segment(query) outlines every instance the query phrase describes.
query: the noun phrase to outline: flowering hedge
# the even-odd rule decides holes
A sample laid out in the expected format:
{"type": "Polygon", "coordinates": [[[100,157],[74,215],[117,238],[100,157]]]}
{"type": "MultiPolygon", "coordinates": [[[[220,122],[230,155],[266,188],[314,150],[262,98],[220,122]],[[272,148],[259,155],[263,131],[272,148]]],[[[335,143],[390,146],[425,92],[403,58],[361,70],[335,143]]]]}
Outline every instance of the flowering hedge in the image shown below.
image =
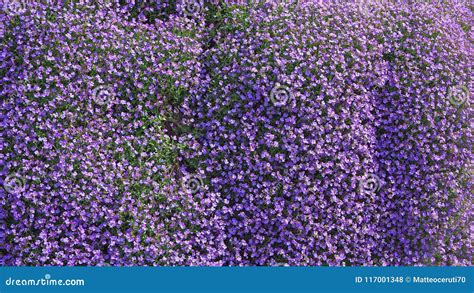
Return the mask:
{"type": "Polygon", "coordinates": [[[202,31],[198,25],[183,18],[175,17],[157,27],[126,19],[112,9],[98,9],[92,6],[79,9],[56,7],[50,8],[37,6],[32,12],[10,17],[3,20],[7,27],[2,48],[2,96],[7,97],[3,102],[2,160],[6,163],[2,175],[15,174],[20,178],[7,178],[21,180],[14,192],[2,192],[2,207],[7,213],[3,260],[6,264],[51,265],[116,265],[168,263],[174,261],[172,254],[177,245],[173,231],[175,223],[186,215],[179,213],[182,199],[172,191],[180,186],[174,177],[177,161],[177,150],[182,146],[175,138],[176,120],[188,110],[180,106],[184,98],[197,93],[201,68],[198,58],[202,50],[200,40],[202,31]]]}
{"type": "Polygon", "coordinates": [[[472,53],[471,23],[472,11],[465,5],[448,6],[392,3],[365,6],[358,3],[307,1],[298,5],[281,5],[269,2],[252,5],[205,5],[193,10],[178,8],[179,13],[156,17],[151,10],[131,5],[51,5],[33,4],[19,12],[1,14],[3,28],[1,73],[2,97],[2,189],[0,193],[1,263],[8,265],[470,265],[472,247],[470,234],[472,133],[470,104],[472,53]]]}

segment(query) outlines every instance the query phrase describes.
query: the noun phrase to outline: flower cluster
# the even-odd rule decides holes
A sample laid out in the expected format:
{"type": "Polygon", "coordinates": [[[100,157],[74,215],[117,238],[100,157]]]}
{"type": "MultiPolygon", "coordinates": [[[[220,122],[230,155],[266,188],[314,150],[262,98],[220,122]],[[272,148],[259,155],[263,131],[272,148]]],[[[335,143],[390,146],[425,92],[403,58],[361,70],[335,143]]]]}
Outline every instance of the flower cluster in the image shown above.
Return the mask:
{"type": "Polygon", "coordinates": [[[215,45],[205,52],[204,64],[210,74],[210,83],[205,95],[194,98],[194,112],[202,153],[194,152],[191,157],[199,156],[201,169],[210,179],[210,190],[221,195],[219,215],[224,226],[226,250],[217,256],[225,265],[402,265],[425,264],[470,264],[469,233],[470,177],[466,177],[472,140],[469,122],[469,95],[471,58],[465,33],[452,34],[458,27],[457,21],[441,24],[432,11],[388,3],[367,13],[356,3],[328,3],[315,6],[308,2],[297,9],[279,9],[269,3],[258,8],[238,7],[225,17],[214,38],[215,45]],[[458,103],[452,104],[451,92],[458,92],[458,103]]]}
{"type": "Polygon", "coordinates": [[[186,237],[178,233],[188,220],[179,174],[177,153],[185,145],[178,140],[180,130],[176,123],[188,110],[180,104],[186,97],[197,94],[200,83],[201,25],[183,18],[175,17],[156,26],[126,19],[119,11],[105,7],[81,7],[43,6],[39,4],[25,13],[1,16],[6,28],[1,51],[2,125],[2,187],[1,207],[6,214],[6,242],[2,243],[4,263],[15,265],[97,265],[168,264],[178,262],[181,237],[186,237]],[[27,188],[18,188],[19,183],[8,178],[20,178],[27,188]]]}
{"type": "Polygon", "coordinates": [[[262,1],[249,5],[229,5],[195,1],[171,1],[158,7],[156,1],[115,1],[72,3],[51,0],[29,3],[16,10],[0,8],[1,37],[0,60],[1,125],[0,156],[0,264],[11,265],[470,265],[472,246],[469,232],[472,182],[471,78],[472,56],[471,10],[467,5],[388,1],[345,2],[341,1],[262,1]]]}

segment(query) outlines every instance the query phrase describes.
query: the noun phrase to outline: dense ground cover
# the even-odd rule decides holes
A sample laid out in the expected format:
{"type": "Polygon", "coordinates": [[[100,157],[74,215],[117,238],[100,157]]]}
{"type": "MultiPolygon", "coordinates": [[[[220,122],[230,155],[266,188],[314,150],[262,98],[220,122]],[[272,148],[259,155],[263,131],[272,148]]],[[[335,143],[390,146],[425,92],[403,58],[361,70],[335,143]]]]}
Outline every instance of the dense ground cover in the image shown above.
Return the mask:
{"type": "Polygon", "coordinates": [[[158,7],[155,2],[119,3],[111,5],[28,4],[16,10],[3,6],[1,53],[2,136],[1,145],[2,174],[1,205],[1,263],[7,265],[471,265],[470,210],[472,206],[472,140],[470,96],[472,89],[472,7],[459,3],[361,3],[317,1],[286,5],[271,3],[244,5],[219,5],[182,2],[158,7]]]}

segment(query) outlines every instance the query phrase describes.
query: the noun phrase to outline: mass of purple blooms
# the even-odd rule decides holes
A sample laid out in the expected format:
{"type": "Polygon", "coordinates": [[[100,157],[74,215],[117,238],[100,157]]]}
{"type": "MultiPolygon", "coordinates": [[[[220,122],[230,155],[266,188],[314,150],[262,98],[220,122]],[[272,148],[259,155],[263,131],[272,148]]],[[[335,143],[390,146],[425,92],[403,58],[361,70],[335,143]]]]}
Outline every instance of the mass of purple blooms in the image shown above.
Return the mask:
{"type": "Polygon", "coordinates": [[[84,0],[0,0],[0,114],[0,266],[79,266],[185,265],[208,266],[308,266],[472,265],[473,155],[472,105],[473,3],[456,0],[409,1],[403,0],[340,1],[336,0],[213,2],[193,0],[164,1],[84,0]]]}

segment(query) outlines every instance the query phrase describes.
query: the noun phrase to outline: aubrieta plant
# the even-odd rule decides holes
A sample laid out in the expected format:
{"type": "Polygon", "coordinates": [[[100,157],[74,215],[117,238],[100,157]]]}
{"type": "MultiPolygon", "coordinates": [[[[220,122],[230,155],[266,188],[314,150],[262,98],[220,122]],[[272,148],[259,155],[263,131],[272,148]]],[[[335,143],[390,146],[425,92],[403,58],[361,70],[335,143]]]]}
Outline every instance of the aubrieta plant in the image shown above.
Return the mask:
{"type": "Polygon", "coordinates": [[[0,13],[1,172],[0,205],[0,264],[5,265],[97,265],[101,266],[164,265],[250,266],[309,265],[471,265],[472,155],[472,5],[458,1],[279,1],[236,2],[180,1],[35,1],[28,3],[17,0],[15,5],[3,3],[0,13]]]}
{"type": "Polygon", "coordinates": [[[130,19],[110,8],[89,6],[73,7],[45,6],[39,5],[22,14],[3,18],[6,30],[2,43],[2,159],[4,163],[2,173],[8,180],[1,183],[11,187],[2,191],[1,206],[7,214],[2,223],[5,227],[6,241],[2,243],[2,259],[5,264],[22,265],[102,265],[165,264],[177,262],[174,252],[180,240],[174,232],[188,221],[180,180],[177,154],[184,144],[179,141],[177,122],[187,110],[180,104],[188,97],[196,94],[201,81],[199,75],[202,70],[198,57],[202,54],[200,25],[185,18],[171,17],[166,23],[158,21],[157,26],[130,19]]]}

